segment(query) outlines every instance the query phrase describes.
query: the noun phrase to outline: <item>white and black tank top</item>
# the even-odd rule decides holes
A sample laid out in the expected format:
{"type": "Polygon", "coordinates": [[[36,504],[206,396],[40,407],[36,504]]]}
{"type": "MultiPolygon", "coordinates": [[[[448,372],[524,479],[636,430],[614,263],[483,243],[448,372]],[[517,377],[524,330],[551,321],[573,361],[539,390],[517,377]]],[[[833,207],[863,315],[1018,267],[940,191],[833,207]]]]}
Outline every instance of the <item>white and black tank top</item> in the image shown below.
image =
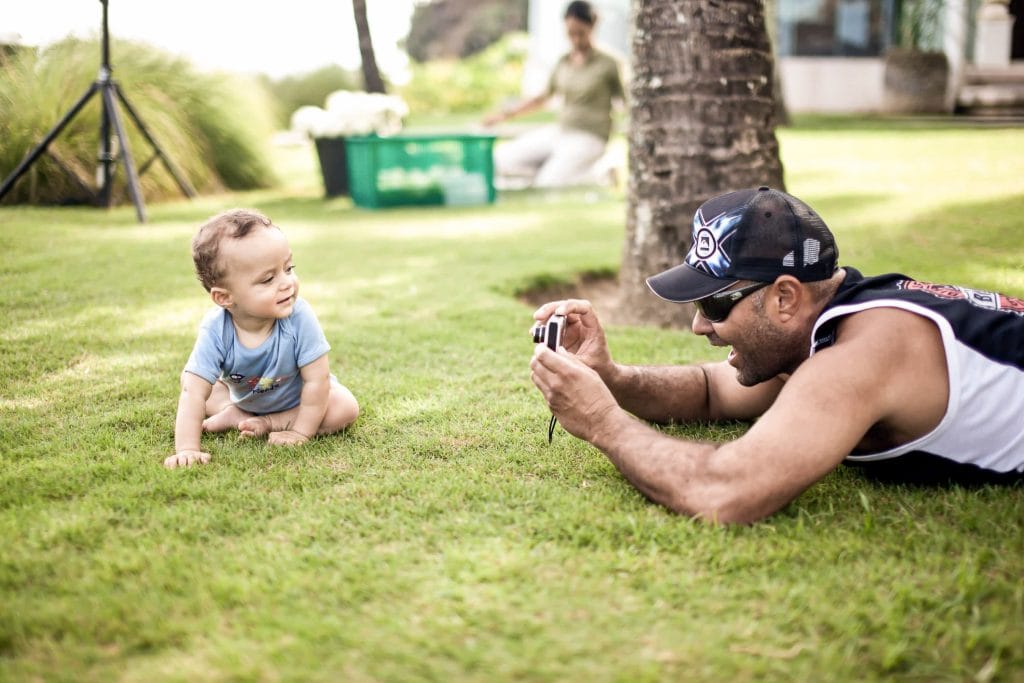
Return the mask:
{"type": "MultiPolygon", "coordinates": [[[[907,444],[881,452],[847,456],[847,463],[900,465],[901,469],[911,468],[926,476],[929,470],[958,479],[962,473],[969,479],[978,474],[994,474],[997,481],[1007,477],[1016,480],[1024,476],[1024,301],[993,292],[921,282],[896,273],[867,278],[848,266],[846,278],[815,324],[812,336],[812,354],[834,343],[838,321],[845,316],[876,307],[897,308],[925,317],[938,326],[945,352],[949,381],[949,396],[945,414],[933,431],[907,444]]],[[[914,472],[902,471],[914,478],[914,472]]]]}

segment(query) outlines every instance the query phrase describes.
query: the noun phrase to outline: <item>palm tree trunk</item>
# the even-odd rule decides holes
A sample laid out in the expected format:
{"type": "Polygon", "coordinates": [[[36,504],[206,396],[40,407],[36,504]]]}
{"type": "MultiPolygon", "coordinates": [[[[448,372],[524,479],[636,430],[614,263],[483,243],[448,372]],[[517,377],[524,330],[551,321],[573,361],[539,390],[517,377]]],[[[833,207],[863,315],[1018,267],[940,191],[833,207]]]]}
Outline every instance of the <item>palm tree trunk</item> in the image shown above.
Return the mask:
{"type": "Polygon", "coordinates": [[[359,44],[365,91],[373,93],[382,93],[386,92],[376,61],[367,19],[366,0],[352,0],[353,9],[359,44]]]}
{"type": "Polygon", "coordinates": [[[645,286],[646,277],[682,262],[690,243],[693,212],[703,201],[721,192],[763,185],[783,189],[783,174],[775,131],[772,52],[765,24],[762,0],[635,0],[633,5],[632,78],[630,90],[629,163],[630,169],[627,229],[620,280],[622,310],[631,312],[634,321],[669,326],[687,326],[692,312],[689,308],[661,302],[645,286]]]}

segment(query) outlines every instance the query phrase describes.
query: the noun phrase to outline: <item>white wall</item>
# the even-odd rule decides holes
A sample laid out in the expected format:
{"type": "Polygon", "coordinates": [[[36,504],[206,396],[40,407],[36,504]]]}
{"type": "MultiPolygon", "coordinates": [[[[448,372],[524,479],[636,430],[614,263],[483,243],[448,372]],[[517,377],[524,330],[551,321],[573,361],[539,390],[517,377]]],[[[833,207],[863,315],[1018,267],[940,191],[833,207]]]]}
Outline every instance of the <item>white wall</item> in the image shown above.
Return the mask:
{"type": "Polygon", "coordinates": [[[781,83],[787,109],[793,113],[867,113],[881,111],[883,103],[884,63],[880,58],[782,57],[779,64],[781,83]]]}

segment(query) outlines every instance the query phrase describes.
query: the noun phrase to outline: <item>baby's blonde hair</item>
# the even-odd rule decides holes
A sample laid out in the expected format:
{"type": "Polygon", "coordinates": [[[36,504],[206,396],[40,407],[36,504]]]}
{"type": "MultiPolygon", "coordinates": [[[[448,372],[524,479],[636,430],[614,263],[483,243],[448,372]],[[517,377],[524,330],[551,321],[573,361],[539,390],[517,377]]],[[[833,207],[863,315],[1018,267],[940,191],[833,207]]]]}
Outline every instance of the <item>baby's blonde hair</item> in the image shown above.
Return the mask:
{"type": "Polygon", "coordinates": [[[246,209],[233,209],[216,215],[199,228],[192,241],[192,254],[197,278],[208,292],[225,278],[225,268],[218,258],[220,245],[225,238],[240,239],[246,236],[257,226],[275,227],[268,217],[257,211],[246,209]]]}

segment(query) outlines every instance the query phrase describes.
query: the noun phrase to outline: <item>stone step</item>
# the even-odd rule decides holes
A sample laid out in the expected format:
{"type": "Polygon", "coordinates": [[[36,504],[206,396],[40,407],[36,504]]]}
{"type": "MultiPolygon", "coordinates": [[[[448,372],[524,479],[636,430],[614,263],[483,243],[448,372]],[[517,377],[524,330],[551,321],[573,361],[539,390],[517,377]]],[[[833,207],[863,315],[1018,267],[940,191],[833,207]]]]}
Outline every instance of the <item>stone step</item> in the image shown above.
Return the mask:
{"type": "Polygon", "coordinates": [[[1024,83],[1018,84],[1002,84],[967,85],[960,89],[957,99],[957,112],[977,116],[1004,116],[1017,117],[1024,116],[1024,83]]]}
{"type": "Polygon", "coordinates": [[[1019,84],[1005,84],[967,85],[960,89],[957,102],[966,106],[1024,106],[1024,83],[1019,84]]]}
{"type": "Polygon", "coordinates": [[[967,65],[964,72],[964,85],[1014,84],[1024,85],[1024,61],[1015,61],[1004,67],[982,67],[974,65],[967,65]]]}

